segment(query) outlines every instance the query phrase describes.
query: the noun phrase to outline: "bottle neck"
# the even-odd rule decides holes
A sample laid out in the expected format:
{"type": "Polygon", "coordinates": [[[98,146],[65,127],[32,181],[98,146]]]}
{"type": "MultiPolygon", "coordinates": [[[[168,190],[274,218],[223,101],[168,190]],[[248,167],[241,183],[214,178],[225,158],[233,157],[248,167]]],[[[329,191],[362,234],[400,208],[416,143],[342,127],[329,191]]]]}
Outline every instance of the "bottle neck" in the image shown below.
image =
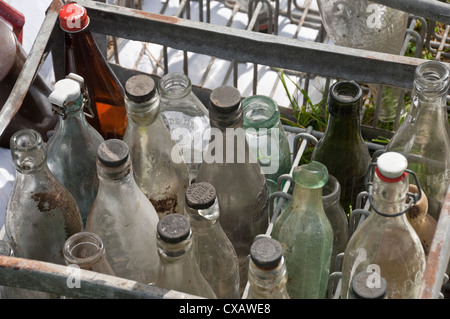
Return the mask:
{"type": "Polygon", "coordinates": [[[165,241],[161,239],[159,235],[157,235],[157,241],[158,253],[162,262],[166,263],[175,263],[183,260],[191,255],[192,249],[192,232],[191,230],[189,236],[184,240],[178,243],[170,243],[165,241]]]}
{"type": "Polygon", "coordinates": [[[167,99],[181,99],[187,97],[192,91],[192,87],[190,79],[182,73],[171,73],[166,75],[159,81],[158,85],[160,94],[162,98],[167,99]]]}
{"type": "Polygon", "coordinates": [[[324,133],[324,138],[331,139],[344,139],[350,141],[358,142],[362,141],[361,132],[361,128],[360,119],[358,115],[354,113],[346,114],[333,114],[330,112],[326,129],[324,133]]]}
{"type": "MultiPolygon", "coordinates": [[[[376,171],[373,181],[372,187],[373,205],[377,211],[385,215],[390,215],[394,216],[405,210],[406,206],[408,187],[409,189],[408,175],[405,173],[400,181],[392,182],[385,181],[376,171]]],[[[398,216],[401,220],[402,219],[406,218],[405,213],[398,216]]]]}
{"type": "Polygon", "coordinates": [[[210,120],[210,127],[219,129],[222,131],[226,131],[227,128],[237,129],[238,128],[243,128],[243,118],[242,109],[239,107],[236,111],[229,113],[222,113],[218,112],[211,108],[209,112],[210,120]]]}
{"type": "Polygon", "coordinates": [[[196,232],[200,232],[203,230],[207,231],[216,226],[219,225],[218,222],[220,214],[218,202],[217,197],[214,204],[209,207],[205,209],[196,209],[192,208],[187,205],[185,207],[186,214],[189,218],[192,229],[196,232]]]}
{"type": "Polygon", "coordinates": [[[155,94],[153,98],[145,102],[137,103],[126,97],[125,98],[125,104],[127,112],[128,117],[132,123],[138,126],[146,126],[151,124],[159,117],[160,113],[160,98],[159,94],[155,94]]]}
{"type": "Polygon", "coordinates": [[[133,174],[131,158],[129,157],[126,162],[122,165],[117,167],[108,167],[104,165],[97,159],[97,170],[100,181],[104,183],[110,181],[114,182],[118,182],[129,183],[133,178],[133,174]]]}
{"type": "MultiPolygon", "coordinates": [[[[322,202],[322,188],[315,188],[315,189],[304,187],[296,183],[293,190],[292,199],[292,207],[319,207],[322,202]]],[[[320,210],[314,209],[310,209],[302,210],[294,209],[291,213],[297,213],[318,214],[320,210]]]]}
{"type": "Polygon", "coordinates": [[[271,269],[264,269],[259,267],[250,259],[249,264],[248,277],[250,285],[250,290],[249,294],[258,295],[262,294],[271,296],[269,295],[276,291],[280,291],[286,287],[287,279],[287,273],[286,266],[284,258],[282,258],[279,264],[275,268],[271,269]]]}

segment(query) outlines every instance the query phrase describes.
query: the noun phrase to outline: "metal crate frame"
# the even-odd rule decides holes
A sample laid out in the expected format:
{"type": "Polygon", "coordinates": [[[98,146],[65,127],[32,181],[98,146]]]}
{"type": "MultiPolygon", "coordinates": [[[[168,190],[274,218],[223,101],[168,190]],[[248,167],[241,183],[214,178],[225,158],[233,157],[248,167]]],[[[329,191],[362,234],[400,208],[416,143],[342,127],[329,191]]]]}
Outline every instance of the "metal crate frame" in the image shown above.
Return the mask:
{"type": "MultiPolygon", "coordinates": [[[[359,82],[379,83],[411,90],[415,68],[424,61],[421,59],[347,48],[314,42],[308,42],[259,33],[141,11],[88,0],[78,0],[80,4],[86,7],[91,18],[90,29],[96,33],[134,40],[155,43],[174,48],[230,60],[239,57],[239,61],[266,65],[334,78],[349,79],[359,82]]],[[[70,267],[19,258],[0,256],[0,285],[12,286],[50,292],[70,297],[95,298],[197,298],[195,296],[80,269],[81,289],[69,289],[67,285],[71,272],[70,267]]],[[[56,80],[64,77],[62,63],[63,49],[62,32],[58,23],[58,13],[64,2],[60,0],[53,0],[49,7],[38,35],[8,99],[0,112],[0,135],[20,108],[27,91],[51,51],[53,59],[56,80]]],[[[439,296],[450,254],[450,187],[449,187],[429,256],[420,295],[421,299],[435,299],[439,296]]],[[[433,20],[450,24],[450,9],[444,3],[419,0],[372,0],[378,3],[388,5],[433,20]]],[[[301,143],[296,156],[297,164],[313,132],[309,129],[304,132],[299,130],[297,141],[301,143]]],[[[111,64],[119,79],[124,80],[136,72],[111,64]]],[[[195,93],[207,100],[210,92],[195,88],[195,93]]]]}

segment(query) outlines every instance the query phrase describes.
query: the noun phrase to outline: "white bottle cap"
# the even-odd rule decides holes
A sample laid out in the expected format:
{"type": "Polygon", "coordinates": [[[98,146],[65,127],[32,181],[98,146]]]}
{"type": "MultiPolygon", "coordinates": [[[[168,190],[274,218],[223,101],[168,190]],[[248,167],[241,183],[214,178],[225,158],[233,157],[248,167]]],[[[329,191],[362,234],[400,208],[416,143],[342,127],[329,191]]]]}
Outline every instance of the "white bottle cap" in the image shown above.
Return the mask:
{"type": "Polygon", "coordinates": [[[50,94],[48,98],[50,103],[58,106],[63,107],[65,103],[69,103],[74,101],[79,98],[81,92],[81,88],[80,83],[74,80],[66,78],[56,82],[54,91],[50,94]]]}
{"type": "Polygon", "coordinates": [[[408,164],[407,159],[402,154],[395,152],[386,152],[379,156],[377,160],[377,167],[380,174],[384,177],[389,179],[393,179],[401,177],[404,173],[407,168],[408,164]]]}

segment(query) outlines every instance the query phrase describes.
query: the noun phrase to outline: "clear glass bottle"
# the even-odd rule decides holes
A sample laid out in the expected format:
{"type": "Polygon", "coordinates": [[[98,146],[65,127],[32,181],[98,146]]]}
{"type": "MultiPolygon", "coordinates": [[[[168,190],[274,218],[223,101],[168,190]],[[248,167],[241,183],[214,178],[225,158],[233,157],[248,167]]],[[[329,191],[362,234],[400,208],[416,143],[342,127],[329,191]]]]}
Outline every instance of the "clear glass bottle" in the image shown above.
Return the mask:
{"type": "Polygon", "coordinates": [[[56,179],[47,166],[45,147],[41,136],[37,131],[30,129],[25,129],[17,132],[11,137],[10,146],[13,163],[16,169],[16,177],[6,210],[5,225],[6,235],[17,257],[31,259],[64,265],[64,259],[61,251],[66,239],[72,235],[82,230],[83,226],[79,210],[76,201],[67,189],[56,179]]]}
{"type": "Polygon", "coordinates": [[[204,278],[208,281],[218,298],[225,299],[240,299],[240,290],[239,269],[237,255],[233,246],[223,230],[219,222],[220,210],[214,185],[204,182],[190,184],[186,192],[186,205],[185,210],[190,222],[192,233],[193,231],[193,248],[196,259],[204,278]]]}
{"type": "Polygon", "coordinates": [[[83,231],[73,235],[65,242],[63,249],[64,258],[67,266],[74,265],[82,269],[93,271],[104,274],[115,276],[115,274],[108,262],[106,258],[105,249],[103,242],[97,234],[90,232],[83,231]]]}
{"type": "Polygon", "coordinates": [[[98,147],[104,140],[102,136],[87,122],[83,109],[85,103],[82,92],[83,79],[73,74],[71,74],[64,79],[57,82],[54,90],[49,96],[49,101],[54,105],[60,115],[60,119],[59,124],[47,145],[47,165],[54,175],[70,192],[77,202],[82,217],[83,225],[85,225],[87,217],[97,193],[98,187],[98,179],[96,167],[96,155],[98,147]]]}
{"type": "Polygon", "coordinates": [[[269,192],[271,193],[277,190],[277,180],[280,175],[289,173],[291,168],[291,153],[289,143],[280,120],[280,114],[278,106],[274,100],[269,97],[258,95],[254,95],[246,98],[242,101],[243,115],[243,127],[246,132],[246,137],[250,148],[254,153],[258,161],[266,176],[269,192]]]}
{"type": "Polygon", "coordinates": [[[349,295],[349,299],[386,299],[387,295],[387,283],[385,279],[381,275],[376,272],[370,272],[362,271],[353,276],[349,295]]]}
{"type": "Polygon", "coordinates": [[[157,237],[158,251],[161,261],[157,279],[155,283],[157,287],[179,291],[206,298],[216,299],[217,297],[210,285],[203,276],[201,272],[192,248],[193,244],[192,232],[189,220],[186,216],[178,214],[165,215],[158,223],[157,230],[157,237]]]}
{"type": "Polygon", "coordinates": [[[171,136],[160,115],[160,97],[153,79],[146,75],[138,75],[130,77],[125,84],[125,104],[127,111],[128,123],[123,140],[129,147],[133,168],[135,181],[152,203],[160,218],[167,214],[174,213],[184,214],[184,195],[189,182],[188,169],[182,157],[178,146],[171,136]]]}
{"type": "MultiPolygon", "coordinates": [[[[15,287],[9,286],[0,286],[0,298],[3,299],[53,299],[58,297],[56,295],[44,292],[15,287]]],[[[0,240],[0,255],[5,256],[12,257],[16,257],[13,249],[9,242],[5,240],[0,240]]]]}
{"type": "Polygon", "coordinates": [[[334,176],[339,182],[341,187],[341,203],[347,215],[351,212],[351,207],[355,208],[356,198],[361,191],[365,191],[364,176],[371,162],[371,157],[368,148],[363,139],[361,134],[360,113],[362,102],[362,89],[356,82],[350,81],[340,81],[335,83],[331,86],[328,101],[328,110],[329,114],[327,126],[323,136],[315,147],[311,156],[311,160],[320,162],[326,166],[329,174],[334,176]]]}
{"type": "Polygon", "coordinates": [[[378,157],[373,178],[372,186],[368,185],[369,195],[371,202],[370,213],[352,235],[345,250],[342,267],[342,277],[341,298],[346,300],[349,296],[349,287],[354,275],[362,271],[375,271],[386,280],[388,287],[387,299],[417,299],[422,282],[425,265],[425,253],[419,238],[405,216],[406,198],[409,184],[406,169],[408,164],[406,159],[403,155],[393,152],[386,152],[378,157]]]}
{"type": "Polygon", "coordinates": [[[267,237],[263,237],[255,240],[251,247],[250,254],[248,278],[249,286],[247,297],[247,299],[290,299],[286,285],[288,279],[288,275],[285,262],[282,251],[282,246],[277,240],[267,237]]]}
{"type": "Polygon", "coordinates": [[[287,285],[289,295],[293,299],[324,299],[326,295],[333,245],[333,230],[324,210],[322,200],[322,190],[328,179],[328,173],[326,167],[319,162],[311,161],[310,163],[295,167],[293,171],[294,187],[291,200],[287,208],[283,210],[275,222],[272,233],[272,237],[280,242],[283,247],[283,253],[289,275],[287,285]]]}
{"type": "Polygon", "coordinates": [[[240,289],[241,295],[247,282],[247,258],[250,252],[250,247],[255,237],[266,232],[268,225],[269,195],[265,177],[259,164],[249,148],[243,127],[243,118],[240,93],[236,88],[229,86],[220,86],[212,91],[210,98],[210,106],[211,140],[205,153],[196,181],[201,182],[207,182],[213,185],[217,191],[220,209],[220,223],[226,234],[232,243],[237,253],[240,270],[240,289]]]}
{"type": "MultiPolygon", "coordinates": [[[[425,253],[426,258],[430,250],[431,244],[434,237],[437,225],[436,220],[432,216],[428,214],[428,200],[425,192],[421,189],[421,198],[414,205],[413,203],[411,207],[406,213],[407,219],[416,232],[420,239],[425,253]]],[[[408,191],[414,194],[418,194],[418,189],[416,185],[410,183],[408,191]]]]}
{"type": "Polygon", "coordinates": [[[91,108],[93,112],[93,117],[88,117],[87,121],[106,139],[114,138],[121,139],[125,131],[127,123],[126,110],[124,104],[124,90],[122,85],[106,61],[104,56],[100,51],[89,28],[90,19],[85,8],[76,3],[70,2],[62,7],[59,13],[59,20],[61,28],[64,32],[65,54],[65,74],[74,73],[79,75],[84,78],[89,95],[91,108]]]}
{"type": "Polygon", "coordinates": [[[334,176],[330,175],[329,174],[327,183],[324,186],[322,192],[322,201],[324,210],[326,215],[329,220],[333,230],[334,239],[333,242],[333,250],[330,268],[330,273],[334,272],[335,261],[338,254],[344,253],[346,247],[349,239],[349,229],[347,216],[340,202],[340,184],[334,176]]]}
{"type": "Polygon", "coordinates": [[[446,105],[446,99],[450,84],[450,69],[444,64],[437,61],[428,61],[419,65],[415,72],[411,108],[405,119],[386,147],[387,151],[402,153],[408,159],[408,169],[414,171],[418,177],[421,187],[428,197],[428,213],[438,221],[443,204],[450,178],[450,149],[449,126],[446,105]]]}
{"type": "Polygon", "coordinates": [[[155,209],[151,203],[135,182],[133,175],[133,170],[128,145],[119,139],[109,139],[99,146],[97,160],[97,171],[99,178],[99,189],[86,223],[86,231],[97,234],[102,240],[105,247],[107,259],[116,276],[148,284],[155,282],[158,266],[158,258],[156,242],[156,227],[159,219],[155,209]]]}
{"type": "Polygon", "coordinates": [[[182,153],[189,171],[190,181],[194,180],[198,173],[199,167],[202,161],[202,154],[208,143],[210,138],[210,131],[209,114],[208,110],[192,91],[192,85],[188,76],[182,73],[175,72],[164,75],[158,83],[158,87],[160,94],[160,108],[163,119],[171,134],[172,138],[177,141],[182,153]]]}

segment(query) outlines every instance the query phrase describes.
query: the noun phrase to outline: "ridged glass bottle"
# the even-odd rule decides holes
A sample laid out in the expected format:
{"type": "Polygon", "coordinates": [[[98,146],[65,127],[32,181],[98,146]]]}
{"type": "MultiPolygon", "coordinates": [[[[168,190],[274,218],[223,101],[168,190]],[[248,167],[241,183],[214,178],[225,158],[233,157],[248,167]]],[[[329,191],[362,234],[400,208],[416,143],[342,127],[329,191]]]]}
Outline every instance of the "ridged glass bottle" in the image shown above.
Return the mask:
{"type": "Polygon", "coordinates": [[[333,245],[333,230],[324,210],[322,200],[322,190],[328,179],[328,173],[326,167],[321,163],[313,161],[308,164],[295,167],[293,171],[294,187],[291,201],[288,206],[280,215],[275,222],[272,233],[272,237],[280,242],[283,247],[283,254],[286,261],[287,270],[289,275],[287,285],[289,295],[293,299],[324,299],[326,295],[333,245]]]}
{"type": "Polygon", "coordinates": [[[223,230],[219,222],[220,210],[214,186],[206,182],[192,183],[186,191],[186,204],[185,208],[186,214],[189,218],[193,235],[193,246],[194,254],[204,278],[209,282],[217,297],[223,299],[240,299],[240,293],[239,266],[235,249],[223,230]]]}
{"type": "MultiPolygon", "coordinates": [[[[58,81],[55,85],[55,90],[49,95],[49,101],[59,109],[60,117],[59,124],[47,145],[47,163],[49,168],[57,179],[68,189],[77,202],[78,207],[80,211],[84,226],[98,189],[98,179],[96,165],[96,156],[98,147],[104,140],[102,136],[87,122],[84,112],[84,103],[80,85],[76,77],[74,79],[68,78],[58,81]]],[[[69,76],[77,76],[72,74],[69,76]]],[[[82,78],[78,80],[82,82],[82,78]]]]}
{"type": "Polygon", "coordinates": [[[290,299],[286,284],[288,279],[288,275],[285,262],[282,251],[282,247],[280,243],[273,238],[263,237],[255,240],[251,247],[250,254],[248,278],[249,284],[247,299],[290,299]]]}
{"type": "Polygon", "coordinates": [[[408,159],[408,168],[415,172],[422,188],[428,197],[428,213],[438,221],[450,179],[450,139],[449,134],[450,130],[447,116],[446,99],[450,84],[450,69],[444,64],[437,61],[428,61],[419,65],[415,71],[411,108],[405,119],[387,146],[387,150],[403,154],[408,159]]]}
{"type": "Polygon", "coordinates": [[[278,177],[283,174],[289,174],[291,167],[291,153],[289,143],[280,120],[280,114],[278,106],[274,100],[269,97],[258,95],[254,95],[246,98],[242,101],[243,115],[244,119],[243,124],[249,146],[252,150],[257,158],[259,163],[265,174],[270,194],[276,190],[278,177]]]}
{"type": "Polygon", "coordinates": [[[5,225],[6,235],[17,257],[31,259],[65,265],[62,253],[62,248],[67,238],[83,229],[82,219],[76,201],[67,189],[56,179],[47,166],[45,147],[41,136],[37,131],[30,129],[25,129],[17,132],[11,137],[10,146],[13,163],[16,169],[16,177],[6,210],[5,225]]]}
{"type": "Polygon", "coordinates": [[[157,279],[155,283],[157,287],[169,289],[187,293],[205,298],[216,299],[217,297],[210,285],[203,276],[201,272],[192,248],[193,244],[192,232],[189,220],[186,216],[178,214],[172,214],[164,216],[158,223],[157,232],[158,252],[161,260],[157,279]]]}
{"type": "Polygon", "coordinates": [[[90,99],[91,107],[94,116],[87,118],[88,122],[106,139],[115,138],[122,139],[127,124],[126,111],[124,104],[124,90],[122,85],[111,69],[104,56],[100,51],[89,28],[90,20],[86,9],[77,3],[69,2],[60,9],[59,16],[60,25],[64,32],[65,64],[65,74],[73,73],[77,74],[84,78],[90,99]]]}
{"type": "Polygon", "coordinates": [[[367,145],[365,144],[361,134],[360,115],[360,111],[362,104],[362,89],[358,84],[352,81],[340,81],[335,83],[331,86],[328,101],[328,110],[329,114],[327,126],[323,136],[315,147],[311,156],[311,160],[320,162],[326,166],[329,174],[334,176],[339,182],[341,186],[341,204],[348,216],[351,210],[350,206],[355,207],[356,197],[361,191],[365,191],[364,180],[364,176],[368,168],[371,161],[371,157],[367,145]]]}
{"type": "Polygon", "coordinates": [[[208,143],[210,138],[209,131],[210,127],[208,110],[193,92],[191,82],[188,76],[182,73],[175,72],[164,75],[158,83],[158,87],[160,95],[160,108],[163,119],[170,132],[173,139],[177,141],[182,153],[189,171],[190,181],[196,178],[202,159],[202,153],[208,143]]]}
{"type": "Polygon", "coordinates": [[[241,295],[247,282],[247,257],[250,252],[250,247],[255,237],[266,232],[268,225],[268,201],[269,195],[265,177],[259,164],[248,147],[243,126],[243,118],[240,93],[236,88],[229,86],[221,86],[213,90],[210,97],[210,105],[211,141],[205,154],[196,181],[201,182],[207,182],[213,185],[216,189],[221,211],[220,220],[221,225],[236,250],[240,269],[240,289],[241,295]]]}
{"type": "Polygon", "coordinates": [[[165,125],[160,114],[160,97],[153,79],[146,75],[136,75],[128,79],[125,85],[125,104],[127,111],[128,123],[123,140],[129,147],[132,161],[135,181],[152,203],[160,218],[167,214],[175,213],[184,214],[184,195],[189,182],[188,168],[184,162],[178,146],[171,138],[169,131],[165,125]]]}
{"type": "Polygon", "coordinates": [[[119,277],[147,284],[155,282],[158,265],[158,258],[156,242],[156,227],[159,219],[155,209],[151,203],[135,182],[133,175],[133,169],[128,147],[126,143],[117,139],[109,139],[102,143],[98,149],[97,164],[97,172],[100,180],[99,189],[86,223],[86,230],[99,235],[105,246],[107,260],[115,274],[119,277]]]}
{"type": "Polygon", "coordinates": [[[417,299],[422,282],[425,266],[425,253],[419,238],[405,216],[406,202],[406,196],[408,191],[409,179],[406,170],[408,164],[406,159],[403,155],[393,152],[386,152],[378,157],[373,178],[373,191],[369,190],[373,197],[369,215],[356,230],[351,237],[344,254],[342,269],[342,279],[341,298],[345,299],[349,298],[349,287],[354,275],[362,271],[375,271],[386,280],[388,288],[387,299],[417,299]]]}

